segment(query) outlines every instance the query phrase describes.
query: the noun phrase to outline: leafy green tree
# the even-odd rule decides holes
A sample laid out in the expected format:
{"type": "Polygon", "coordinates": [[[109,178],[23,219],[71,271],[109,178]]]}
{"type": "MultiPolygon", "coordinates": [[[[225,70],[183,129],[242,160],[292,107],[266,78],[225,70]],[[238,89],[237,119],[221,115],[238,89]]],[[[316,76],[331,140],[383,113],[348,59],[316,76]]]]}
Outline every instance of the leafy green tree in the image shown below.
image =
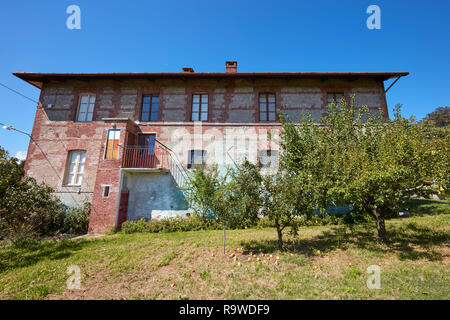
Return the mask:
{"type": "Polygon", "coordinates": [[[339,106],[334,103],[329,106],[327,114],[316,123],[308,116],[304,117],[299,125],[293,123],[288,119],[282,119],[283,130],[282,139],[282,165],[288,170],[310,176],[314,206],[324,212],[328,206],[346,204],[356,207],[360,213],[369,214],[376,220],[379,239],[383,242],[388,242],[384,222],[392,211],[401,207],[406,199],[414,195],[434,192],[436,185],[447,183],[445,177],[448,177],[448,149],[438,146],[437,140],[429,137],[430,132],[426,130],[413,119],[402,118],[399,105],[392,121],[384,119],[381,112],[377,115],[371,114],[366,107],[356,109],[353,100],[349,106],[343,99],[339,106]],[[442,169],[439,174],[436,169],[440,164],[442,169]]]}
{"type": "Polygon", "coordinates": [[[201,215],[204,219],[211,218],[216,218],[230,228],[240,228],[253,225],[257,222],[260,205],[260,192],[261,178],[258,167],[245,160],[242,164],[234,168],[227,167],[221,173],[217,165],[207,166],[205,165],[195,169],[192,173],[184,189],[186,197],[190,204],[193,211],[201,215]]]}
{"type": "Polygon", "coordinates": [[[439,107],[437,108],[432,112],[426,115],[426,116],[423,120],[423,121],[427,121],[432,123],[434,126],[439,127],[447,127],[450,123],[450,107],[446,106],[447,107],[439,107]]]}
{"type": "Polygon", "coordinates": [[[232,170],[230,170],[230,184],[232,205],[236,214],[239,215],[239,219],[243,221],[246,225],[253,225],[258,219],[258,214],[260,213],[261,203],[261,194],[262,178],[259,167],[246,159],[232,170]]]}
{"type": "Polygon", "coordinates": [[[229,188],[227,178],[228,174],[222,175],[220,173],[217,165],[208,166],[202,165],[195,169],[190,176],[185,187],[182,189],[185,191],[186,199],[190,204],[192,209],[199,214],[205,219],[210,218],[217,218],[222,221],[227,219],[230,214],[231,207],[228,201],[231,197],[231,189],[229,188]]]}
{"type": "Polygon", "coordinates": [[[309,177],[300,172],[296,174],[279,170],[274,173],[265,174],[262,179],[261,198],[261,211],[262,215],[272,222],[277,231],[278,243],[278,249],[283,251],[283,232],[286,227],[291,227],[293,233],[297,236],[298,227],[296,223],[296,219],[303,215],[304,216],[310,217],[312,213],[312,193],[308,190],[309,182],[309,177]]]}
{"type": "Polygon", "coordinates": [[[2,237],[12,237],[18,235],[30,235],[34,234],[41,235],[57,231],[62,225],[64,217],[61,203],[53,197],[53,189],[43,184],[39,184],[32,178],[25,176],[23,164],[13,157],[9,157],[9,153],[0,147],[0,233],[2,237]]]}

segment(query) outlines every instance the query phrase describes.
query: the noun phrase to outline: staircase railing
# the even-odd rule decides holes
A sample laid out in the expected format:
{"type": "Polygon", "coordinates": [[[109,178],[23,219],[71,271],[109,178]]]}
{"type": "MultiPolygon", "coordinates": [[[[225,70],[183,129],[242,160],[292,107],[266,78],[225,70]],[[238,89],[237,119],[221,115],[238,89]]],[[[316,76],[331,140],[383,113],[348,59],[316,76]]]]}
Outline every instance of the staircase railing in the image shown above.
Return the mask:
{"type": "Polygon", "coordinates": [[[156,140],[159,146],[160,146],[166,150],[168,155],[168,168],[177,185],[185,194],[190,192],[187,190],[185,188],[190,179],[189,174],[184,167],[176,154],[173,150],[166,146],[162,143],[160,141],[156,140]]]}

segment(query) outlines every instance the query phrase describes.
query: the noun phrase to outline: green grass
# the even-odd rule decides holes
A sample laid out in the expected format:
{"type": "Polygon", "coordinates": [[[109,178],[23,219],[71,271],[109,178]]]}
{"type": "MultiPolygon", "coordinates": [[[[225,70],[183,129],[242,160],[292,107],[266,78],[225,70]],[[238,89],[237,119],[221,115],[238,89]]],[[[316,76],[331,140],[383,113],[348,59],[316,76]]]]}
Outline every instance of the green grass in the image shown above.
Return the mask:
{"type": "Polygon", "coordinates": [[[94,239],[68,240],[60,242],[46,241],[23,248],[13,247],[4,242],[0,244],[0,299],[246,299],[450,299],[449,247],[450,217],[450,205],[448,201],[417,200],[409,204],[412,217],[391,219],[387,223],[387,230],[391,241],[389,246],[377,243],[375,225],[302,227],[299,231],[299,238],[294,239],[286,235],[285,252],[277,251],[276,232],[272,229],[252,229],[227,231],[227,247],[224,255],[222,245],[222,231],[204,231],[150,234],[116,234],[94,239]],[[69,276],[66,269],[72,264],[80,267],[82,278],[80,290],[67,290],[66,283],[69,276]],[[381,269],[381,290],[371,290],[366,287],[368,275],[366,271],[370,265],[378,265],[381,269]]]}

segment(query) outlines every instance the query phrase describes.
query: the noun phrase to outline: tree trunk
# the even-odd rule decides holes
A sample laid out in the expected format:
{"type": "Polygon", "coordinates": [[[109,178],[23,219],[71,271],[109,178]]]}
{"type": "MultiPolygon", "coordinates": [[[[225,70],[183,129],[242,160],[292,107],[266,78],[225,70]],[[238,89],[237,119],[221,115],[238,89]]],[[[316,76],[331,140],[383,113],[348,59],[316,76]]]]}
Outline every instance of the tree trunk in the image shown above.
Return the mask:
{"type": "Polygon", "coordinates": [[[386,234],[385,223],[384,219],[385,215],[384,214],[379,212],[375,209],[372,209],[371,212],[372,216],[375,218],[377,227],[378,235],[378,240],[383,243],[387,244],[388,242],[387,236],[386,234]]]}
{"type": "Polygon", "coordinates": [[[383,217],[378,216],[376,220],[377,227],[378,233],[378,239],[383,243],[388,243],[385,226],[385,222],[383,217]]]}
{"type": "Polygon", "coordinates": [[[283,249],[283,244],[282,235],[282,231],[279,225],[277,223],[276,228],[277,228],[278,242],[278,248],[281,252],[283,249]]]}

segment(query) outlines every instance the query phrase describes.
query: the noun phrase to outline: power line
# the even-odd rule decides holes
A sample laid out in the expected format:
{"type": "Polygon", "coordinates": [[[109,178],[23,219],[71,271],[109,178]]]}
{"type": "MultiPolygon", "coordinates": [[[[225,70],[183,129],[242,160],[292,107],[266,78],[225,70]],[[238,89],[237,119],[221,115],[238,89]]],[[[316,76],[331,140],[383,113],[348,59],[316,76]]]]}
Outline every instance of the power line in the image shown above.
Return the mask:
{"type": "MultiPolygon", "coordinates": [[[[67,153],[68,149],[64,142],[60,139],[58,134],[53,126],[52,127],[51,121],[40,102],[28,97],[25,95],[7,86],[0,82],[0,85],[17,94],[33,102],[37,103],[37,109],[42,109],[42,112],[43,110],[45,118],[49,121],[48,125],[53,132],[54,132],[55,136],[62,145],[67,153]]],[[[11,126],[7,126],[3,124],[0,124],[6,126],[8,130],[14,130],[20,132],[29,136],[31,140],[35,143],[44,155],[46,159],[54,170],[60,180],[62,185],[63,185],[63,181],[62,179],[57,172],[48,159],[45,154],[37,143],[31,136],[31,135],[27,133],[14,128],[11,126]]],[[[86,193],[84,197],[85,201],[89,202],[89,198],[88,200],[86,193]]],[[[89,184],[89,174],[85,179],[88,184],[89,184]]],[[[74,199],[73,195],[71,195],[73,200],[79,205],[79,203],[74,199]]],[[[90,207],[96,212],[95,208],[92,206],[90,207]]]]}
{"type": "MultiPolygon", "coordinates": [[[[59,174],[57,170],[52,164],[48,158],[47,155],[40,146],[33,138],[30,134],[24,131],[15,128],[10,125],[7,125],[0,122],[0,125],[5,127],[4,128],[8,130],[13,130],[23,134],[27,135],[30,139],[39,149],[50,166],[53,170],[55,174],[58,178],[60,180],[61,184],[63,184],[63,180],[59,174]]],[[[72,194],[70,194],[74,202],[79,206],[81,205],[77,201],[72,194]]]]}
{"type": "Polygon", "coordinates": [[[27,96],[9,87],[0,82],[0,85],[13,92],[33,102],[38,103],[39,103],[39,102],[31,98],[30,98],[27,96]]]}

